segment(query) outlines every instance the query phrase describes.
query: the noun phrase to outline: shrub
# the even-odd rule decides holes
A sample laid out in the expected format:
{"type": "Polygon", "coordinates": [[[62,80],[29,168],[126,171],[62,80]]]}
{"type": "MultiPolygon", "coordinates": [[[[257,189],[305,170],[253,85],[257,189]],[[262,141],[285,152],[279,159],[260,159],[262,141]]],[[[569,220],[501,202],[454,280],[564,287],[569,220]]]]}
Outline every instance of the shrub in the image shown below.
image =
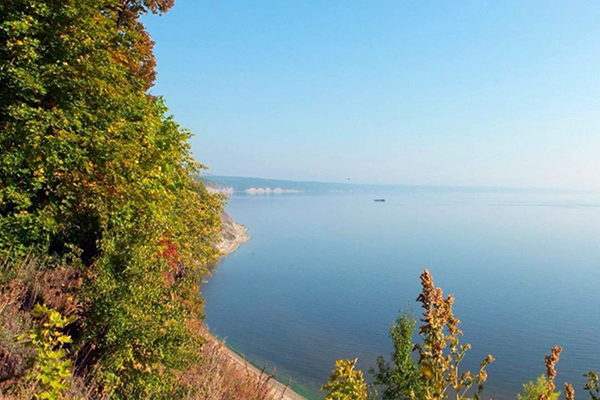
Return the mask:
{"type": "Polygon", "coordinates": [[[522,393],[516,395],[518,400],[539,400],[541,396],[547,396],[549,400],[558,400],[560,393],[554,391],[548,396],[547,394],[547,390],[549,382],[548,378],[544,375],[540,375],[535,381],[530,381],[524,384],[522,393]]]}
{"type": "Polygon", "coordinates": [[[340,360],[336,361],[334,370],[327,383],[323,385],[321,389],[327,392],[324,400],[367,400],[367,387],[361,370],[355,370],[357,359],[353,360],[340,360]]]}
{"type": "Polygon", "coordinates": [[[31,313],[35,320],[35,326],[19,338],[35,350],[34,356],[31,360],[32,364],[26,378],[31,381],[36,389],[34,398],[44,400],[54,400],[61,399],[68,388],[72,372],[72,362],[67,357],[65,346],[71,342],[71,337],[63,333],[64,329],[76,319],[72,316],[64,317],[58,312],[38,303],[31,313]]]}
{"type": "Polygon", "coordinates": [[[588,380],[584,388],[586,390],[588,390],[590,396],[590,400],[600,400],[599,381],[599,377],[598,373],[593,371],[588,372],[583,375],[588,378],[588,380]]]}
{"type": "Polygon", "coordinates": [[[381,397],[384,400],[408,400],[416,398],[417,394],[422,392],[418,367],[412,357],[413,347],[412,338],[416,324],[416,320],[407,312],[403,312],[396,322],[390,326],[390,335],[394,348],[391,358],[391,363],[388,363],[382,355],[377,358],[376,369],[372,368],[370,372],[373,376],[373,383],[382,390],[381,397]]]}

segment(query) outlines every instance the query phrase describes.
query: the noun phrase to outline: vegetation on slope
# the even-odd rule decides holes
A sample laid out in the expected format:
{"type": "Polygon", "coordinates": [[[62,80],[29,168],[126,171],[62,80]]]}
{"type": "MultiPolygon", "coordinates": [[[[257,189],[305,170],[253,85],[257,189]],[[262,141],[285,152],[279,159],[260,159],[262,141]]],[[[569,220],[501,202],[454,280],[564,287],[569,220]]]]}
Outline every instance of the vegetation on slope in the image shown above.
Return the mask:
{"type": "Polygon", "coordinates": [[[2,393],[18,393],[29,383],[36,397],[59,398],[69,392],[63,388],[65,371],[73,372],[91,398],[177,398],[192,393],[195,389],[181,377],[200,360],[203,339],[195,332],[202,315],[202,303],[198,294],[199,276],[206,274],[218,257],[219,217],[223,202],[190,177],[202,167],[190,156],[188,140],[190,133],[180,128],[168,115],[163,100],[147,94],[155,76],[152,42],[139,19],[144,12],[165,13],[173,4],[168,0],[93,0],[79,1],[8,0],[0,2],[0,239],[2,329],[0,347],[2,393]],[[59,372],[47,371],[48,358],[65,361],[59,372]]]}

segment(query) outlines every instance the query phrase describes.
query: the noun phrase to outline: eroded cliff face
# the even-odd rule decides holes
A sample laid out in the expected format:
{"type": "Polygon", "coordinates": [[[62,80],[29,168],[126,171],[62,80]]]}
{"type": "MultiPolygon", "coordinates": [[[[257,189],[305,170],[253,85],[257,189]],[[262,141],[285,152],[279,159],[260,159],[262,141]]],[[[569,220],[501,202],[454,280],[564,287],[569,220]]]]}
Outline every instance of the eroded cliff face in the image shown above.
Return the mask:
{"type": "MultiPolygon", "coordinates": [[[[220,215],[221,219],[221,242],[217,245],[217,249],[221,251],[223,256],[225,256],[233,252],[242,244],[251,238],[247,235],[247,228],[244,226],[236,222],[223,210],[220,215]]],[[[200,178],[208,192],[215,194],[230,195],[233,191],[228,188],[219,186],[207,179],[200,178]]]]}
{"type": "Polygon", "coordinates": [[[221,241],[216,247],[225,255],[232,253],[242,244],[251,238],[247,235],[247,228],[244,226],[235,222],[229,215],[222,211],[221,216],[221,241]]]}

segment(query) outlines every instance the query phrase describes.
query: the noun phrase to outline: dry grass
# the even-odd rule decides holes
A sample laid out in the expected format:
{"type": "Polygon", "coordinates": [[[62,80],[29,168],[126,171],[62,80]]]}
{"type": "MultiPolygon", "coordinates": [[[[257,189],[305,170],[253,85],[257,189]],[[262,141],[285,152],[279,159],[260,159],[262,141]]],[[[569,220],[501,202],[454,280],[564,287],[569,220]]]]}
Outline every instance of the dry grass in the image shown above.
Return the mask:
{"type": "MultiPolygon", "coordinates": [[[[28,383],[25,376],[34,350],[25,346],[23,341],[18,340],[18,336],[22,334],[28,329],[32,327],[31,309],[38,303],[45,304],[64,315],[79,314],[82,306],[78,303],[76,292],[81,287],[82,281],[74,269],[61,265],[53,265],[33,257],[28,257],[16,263],[4,261],[0,263],[0,397],[8,399],[32,399],[35,388],[28,383]]],[[[73,387],[77,386],[74,378],[73,387]]]]}
{"type": "Polygon", "coordinates": [[[265,369],[257,370],[246,362],[235,358],[226,347],[224,342],[213,337],[205,327],[198,327],[198,331],[207,341],[203,346],[201,362],[188,371],[184,375],[185,382],[195,388],[194,393],[190,393],[187,400],[281,400],[285,398],[285,388],[283,392],[274,389],[274,373],[267,373],[265,369]]]}
{"type": "MultiPolygon", "coordinates": [[[[29,283],[35,281],[34,276],[36,267],[32,259],[25,259],[17,265],[13,265],[6,262],[2,263],[3,284],[0,290],[0,393],[6,394],[6,389],[12,389],[19,380],[25,373],[32,350],[27,348],[16,339],[21,334],[27,329],[31,327],[32,322],[29,313],[32,289],[29,283]],[[9,275],[17,275],[12,277],[9,275]]],[[[20,391],[27,392],[25,385],[20,385],[20,391]]]]}

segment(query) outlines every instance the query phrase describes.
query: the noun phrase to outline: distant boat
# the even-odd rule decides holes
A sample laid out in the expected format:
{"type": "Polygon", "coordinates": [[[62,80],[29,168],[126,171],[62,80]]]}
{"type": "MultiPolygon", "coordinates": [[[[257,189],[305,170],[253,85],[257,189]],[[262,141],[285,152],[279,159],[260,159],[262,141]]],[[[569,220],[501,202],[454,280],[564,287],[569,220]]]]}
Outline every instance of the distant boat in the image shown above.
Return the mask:
{"type": "Polygon", "coordinates": [[[383,199],[376,199],[373,201],[378,202],[384,202],[387,200],[383,199]]]}

